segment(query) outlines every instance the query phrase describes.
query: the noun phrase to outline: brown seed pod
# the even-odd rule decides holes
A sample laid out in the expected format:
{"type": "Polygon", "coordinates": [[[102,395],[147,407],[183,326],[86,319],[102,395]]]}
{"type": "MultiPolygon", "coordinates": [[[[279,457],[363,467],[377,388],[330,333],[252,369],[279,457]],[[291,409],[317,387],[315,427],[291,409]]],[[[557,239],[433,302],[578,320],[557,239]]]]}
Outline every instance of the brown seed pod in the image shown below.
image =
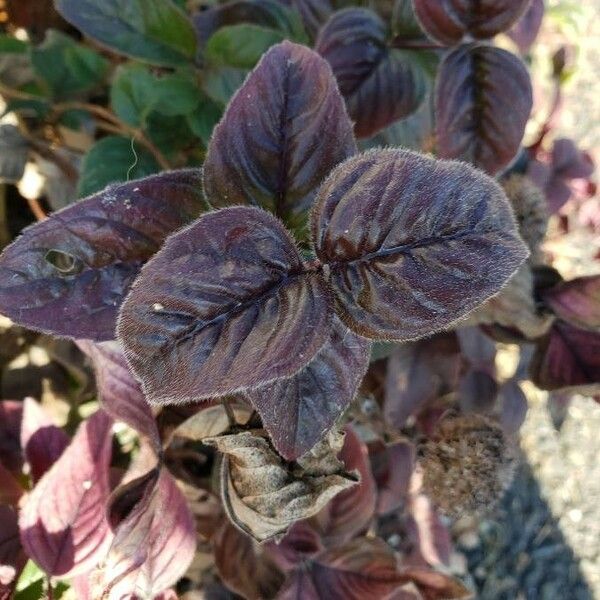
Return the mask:
{"type": "Polygon", "coordinates": [[[531,251],[531,263],[540,262],[540,246],[546,234],[549,219],[546,201],[542,191],[527,177],[514,173],[502,182],[504,190],[513,208],[519,228],[519,233],[531,251]]]}
{"type": "Polygon", "coordinates": [[[425,492],[444,514],[454,518],[467,514],[482,514],[495,505],[512,480],[515,463],[515,452],[500,426],[489,418],[476,414],[450,416],[439,422],[434,438],[428,440],[421,446],[419,463],[423,476],[423,487],[425,492]]]}

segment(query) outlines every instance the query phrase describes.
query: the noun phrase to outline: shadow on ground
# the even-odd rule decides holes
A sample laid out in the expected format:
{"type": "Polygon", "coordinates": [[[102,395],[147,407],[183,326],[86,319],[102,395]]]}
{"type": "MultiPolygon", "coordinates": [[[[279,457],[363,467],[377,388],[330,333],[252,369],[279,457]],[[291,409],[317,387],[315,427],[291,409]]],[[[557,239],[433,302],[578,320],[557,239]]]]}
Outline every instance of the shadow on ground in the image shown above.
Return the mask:
{"type": "Polygon", "coordinates": [[[533,475],[530,465],[523,461],[519,468],[512,486],[493,515],[479,526],[480,544],[472,549],[462,549],[468,558],[468,567],[477,591],[476,600],[595,600],[581,572],[578,559],[564,537],[557,522],[543,498],[538,484],[533,475]]]}

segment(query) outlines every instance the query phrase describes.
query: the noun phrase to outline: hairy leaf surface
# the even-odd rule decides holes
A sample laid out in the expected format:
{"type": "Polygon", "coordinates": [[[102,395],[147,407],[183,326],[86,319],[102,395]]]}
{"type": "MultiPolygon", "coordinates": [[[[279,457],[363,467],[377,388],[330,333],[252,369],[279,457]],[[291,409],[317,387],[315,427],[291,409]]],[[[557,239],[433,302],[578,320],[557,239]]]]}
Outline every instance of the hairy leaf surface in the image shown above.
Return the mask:
{"type": "Polygon", "coordinates": [[[58,460],[42,477],[33,490],[27,497],[20,514],[19,525],[23,545],[28,555],[49,575],[71,576],[87,572],[102,558],[110,539],[110,532],[104,509],[110,492],[108,475],[111,452],[111,420],[103,411],[99,411],[81,424],[71,443],[58,460]]]}
{"type": "Polygon", "coordinates": [[[424,336],[451,325],[498,291],[527,257],[528,252],[517,232],[512,210],[502,190],[492,179],[463,164],[436,160],[407,151],[387,149],[370,151],[348,160],[335,170],[321,187],[312,216],[312,236],[318,258],[328,265],[329,279],[336,297],[339,314],[348,327],[360,334],[375,339],[408,340],[424,336]]]}
{"type": "Polygon", "coordinates": [[[325,61],[310,49],[287,41],[273,47],[263,58],[232,100],[222,120],[215,129],[204,166],[204,185],[209,202],[216,207],[240,204],[249,204],[267,209],[281,218],[292,228],[303,228],[319,185],[333,167],[356,152],[351,123],[329,67],[325,61]]]}
{"type": "Polygon", "coordinates": [[[413,0],[416,14],[424,30],[434,39],[445,45],[454,45],[460,42],[464,35],[468,34],[477,39],[486,39],[510,28],[525,11],[530,0],[413,0]]]}
{"type": "Polygon", "coordinates": [[[509,52],[492,46],[477,44],[464,44],[453,50],[445,57],[438,72],[435,95],[438,152],[441,157],[464,160],[493,175],[508,165],[517,154],[532,107],[532,89],[529,74],[521,60],[509,52]]]}
{"type": "Polygon", "coordinates": [[[94,339],[99,341],[114,339],[117,311],[129,288],[144,262],[158,250],[166,237],[198,216],[204,207],[199,170],[184,170],[159,175],[107,188],[103,191],[53,214],[49,218],[26,229],[18,239],[6,248],[0,257],[0,311],[17,323],[62,336],[94,339]]]}
{"type": "Polygon", "coordinates": [[[335,318],[330,338],[311,362],[294,376],[248,392],[249,399],[258,412],[278,452],[288,460],[294,460],[314,446],[333,425],[354,397],[368,366],[369,358],[369,343],[347,329],[339,320],[335,318]]]}
{"type": "Polygon", "coordinates": [[[417,109],[425,97],[429,84],[428,69],[435,65],[436,60],[430,52],[393,49],[387,43],[389,32],[381,18],[369,9],[352,8],[337,12],[320,31],[315,48],[330,64],[346,102],[350,116],[355,123],[355,132],[358,137],[369,137],[396,120],[406,117],[417,109]]]}
{"type": "Polygon", "coordinates": [[[301,258],[290,236],[277,219],[264,211],[249,207],[233,207],[205,215],[194,224],[169,239],[158,254],[144,267],[123,307],[118,329],[129,363],[141,381],[148,400],[155,403],[189,402],[264,384],[279,378],[292,376],[309,362],[329,337],[332,315],[330,295],[325,282],[318,272],[304,272],[301,258]]]}

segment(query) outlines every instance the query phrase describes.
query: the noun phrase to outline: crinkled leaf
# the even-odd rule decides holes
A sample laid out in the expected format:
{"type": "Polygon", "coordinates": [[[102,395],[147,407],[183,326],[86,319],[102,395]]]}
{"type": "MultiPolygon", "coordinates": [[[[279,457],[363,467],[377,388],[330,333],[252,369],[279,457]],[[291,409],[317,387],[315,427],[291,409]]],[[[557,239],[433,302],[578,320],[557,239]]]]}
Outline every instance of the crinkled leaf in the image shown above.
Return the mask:
{"type": "Polygon", "coordinates": [[[460,352],[455,334],[444,333],[416,342],[411,342],[397,346],[389,360],[389,365],[386,373],[384,414],[387,420],[397,428],[405,427],[407,419],[416,414],[432,400],[454,389],[457,383],[461,364],[460,352]]]}
{"type": "Polygon", "coordinates": [[[529,6],[519,19],[507,33],[507,34],[517,45],[521,54],[527,54],[535,41],[541,28],[544,15],[544,0],[531,0],[529,6]]]}
{"type": "Polygon", "coordinates": [[[264,211],[249,207],[233,207],[205,215],[194,224],[169,238],[161,250],[142,270],[123,306],[118,329],[129,363],[142,384],[148,400],[155,403],[189,402],[264,384],[282,377],[290,377],[309,362],[329,337],[332,318],[331,302],[326,284],[319,273],[304,272],[300,255],[288,233],[277,219],[264,211]]]}
{"type": "Polygon", "coordinates": [[[32,49],[31,56],[32,64],[37,76],[45,82],[54,97],[64,97],[84,91],[101,83],[108,69],[109,64],[107,60],[95,51],[76,42],[70,37],[58,31],[48,30],[44,42],[40,45],[32,49]]]}
{"type": "Polygon", "coordinates": [[[341,92],[345,98],[350,116],[355,123],[355,132],[358,137],[368,137],[395,121],[407,116],[416,110],[424,99],[430,83],[429,72],[436,62],[435,55],[429,52],[393,49],[387,43],[388,31],[382,19],[368,9],[352,8],[337,12],[320,31],[315,48],[330,63],[341,92]]]}
{"type": "Polygon", "coordinates": [[[18,239],[5,249],[0,258],[0,311],[17,323],[63,336],[107,340],[114,339],[115,320],[119,306],[142,265],[157,250],[168,235],[197,217],[204,207],[198,170],[184,170],[160,175],[112,187],[55,213],[44,221],[26,229],[18,239]]]}
{"type": "Polygon", "coordinates": [[[16,183],[22,178],[29,155],[29,144],[15,125],[9,124],[2,124],[0,127],[0,182],[16,183]]]}
{"type": "Polygon", "coordinates": [[[216,207],[238,204],[248,204],[266,208],[281,218],[292,228],[303,228],[319,185],[332,168],[356,151],[351,124],[331,71],[326,62],[310,49],[288,42],[284,42],[272,48],[263,58],[232,100],[210,143],[204,167],[204,185],[209,202],[216,207]]]}
{"type": "Polygon", "coordinates": [[[350,539],[359,533],[367,529],[374,516],[376,504],[376,486],[371,470],[367,446],[361,440],[352,428],[347,427],[343,446],[338,456],[347,471],[360,474],[360,480],[358,484],[337,494],[315,518],[314,522],[326,544],[333,545],[350,539]]]}
{"type": "Polygon", "coordinates": [[[288,460],[294,460],[314,446],[333,425],[354,397],[368,366],[369,358],[369,343],[347,329],[339,320],[335,319],[330,338],[307,366],[291,378],[280,380],[247,393],[249,399],[258,412],[278,452],[288,460]]]}
{"type": "Polygon", "coordinates": [[[0,600],[9,600],[13,598],[12,593],[20,573],[26,563],[27,558],[22,548],[19,537],[18,518],[18,514],[17,509],[6,505],[0,504],[0,600]]]}
{"type": "Polygon", "coordinates": [[[160,443],[159,434],[153,414],[149,405],[146,401],[140,386],[128,367],[125,356],[119,343],[115,342],[96,343],[79,340],[78,345],[91,359],[94,367],[99,398],[105,411],[117,421],[122,421],[146,437],[157,453],[160,449],[160,443]]]}
{"type": "Polygon", "coordinates": [[[158,172],[160,168],[153,155],[134,141],[134,140],[118,136],[107,136],[94,143],[82,161],[80,178],[78,184],[78,193],[82,196],[94,194],[110,184],[127,181],[133,178],[142,178],[158,172]]]}
{"type": "Polygon", "coordinates": [[[166,469],[162,469],[153,489],[146,489],[140,500],[116,529],[113,541],[101,571],[101,586],[106,594],[110,589],[111,598],[122,598],[134,593],[146,598],[153,598],[178,581],[185,573],[194,556],[196,548],[196,534],[194,520],[186,501],[173,478],[166,469]]]}
{"type": "Polygon", "coordinates": [[[458,44],[466,34],[478,39],[491,38],[497,34],[510,28],[512,24],[516,22],[526,9],[530,0],[413,0],[416,14],[424,30],[435,40],[450,46],[458,44]]]}
{"type": "Polygon", "coordinates": [[[310,517],[317,513],[338,493],[356,484],[356,478],[344,471],[343,464],[335,458],[335,449],[330,449],[328,439],[323,442],[293,470],[285,465],[282,460],[270,447],[266,440],[246,431],[235,435],[228,435],[204,440],[205,444],[213,445],[224,455],[221,470],[221,491],[225,510],[234,524],[247,534],[260,542],[280,536],[296,521],[310,517]]]}
{"type": "Polygon", "coordinates": [[[19,523],[22,543],[28,555],[44,570],[51,575],[70,576],[86,572],[102,558],[110,541],[110,532],[104,509],[109,493],[109,466],[111,454],[111,420],[103,411],[99,411],[81,424],[72,442],[50,469],[42,477],[27,497],[20,514],[19,523]]]}
{"type": "Polygon", "coordinates": [[[247,23],[227,26],[219,29],[208,39],[204,52],[205,60],[214,65],[224,64],[234,67],[252,69],[261,57],[271,46],[280,42],[284,39],[284,34],[276,30],[261,26],[247,23]]]}
{"type": "Polygon", "coordinates": [[[532,91],[530,78],[526,68],[520,59],[509,52],[493,46],[477,44],[464,44],[447,54],[439,69],[436,84],[436,123],[438,152],[441,157],[459,159],[471,163],[492,175],[507,166],[517,154],[532,107],[532,91]]]}
{"type": "Polygon", "coordinates": [[[275,598],[284,580],[284,575],[263,548],[257,545],[252,538],[243,533],[228,521],[224,521],[212,541],[214,550],[215,563],[219,576],[230,589],[248,600],[263,600],[267,598],[275,598]]]}
{"type": "Polygon", "coordinates": [[[59,458],[65,449],[69,445],[70,439],[64,431],[53,423],[52,419],[48,416],[40,405],[32,398],[25,398],[23,405],[23,416],[21,428],[21,444],[27,461],[30,467],[33,480],[37,481],[59,458]]]}
{"type": "Polygon", "coordinates": [[[284,589],[279,596],[279,600],[293,600],[299,598],[306,600],[381,600],[410,579],[399,570],[396,557],[390,548],[380,538],[360,538],[331,549],[321,554],[304,569],[299,569],[291,574],[284,589]]]}
{"type": "Polygon", "coordinates": [[[20,435],[23,411],[23,406],[22,402],[10,400],[2,400],[0,403],[0,461],[8,471],[16,475],[20,474],[23,464],[23,455],[20,440],[20,435]]]}
{"type": "Polygon", "coordinates": [[[562,320],[557,320],[553,325],[547,336],[538,343],[531,365],[531,373],[533,382],[542,389],[549,390],[569,389],[590,395],[600,392],[600,332],[586,330],[578,328],[562,320]]]}
{"type": "Polygon", "coordinates": [[[116,69],[110,92],[111,105],[116,115],[129,124],[135,126],[146,126],[148,117],[152,111],[168,116],[186,115],[192,113],[200,101],[200,95],[194,71],[162,74],[156,74],[147,66],[133,63],[121,65],[116,69]]]}
{"type": "Polygon", "coordinates": [[[593,329],[600,329],[600,275],[580,277],[557,285],[548,289],[543,292],[543,300],[557,316],[575,326],[593,329]]]}
{"type": "Polygon", "coordinates": [[[334,170],[320,189],[312,216],[312,233],[317,257],[329,267],[329,279],[336,297],[339,314],[346,325],[358,333],[374,339],[408,340],[424,336],[450,326],[500,290],[529,254],[518,234],[512,210],[501,188],[489,177],[463,164],[441,161],[407,151],[387,149],[370,151],[350,159],[334,170]],[[465,285],[470,291],[465,297],[465,285]]]}
{"type": "Polygon", "coordinates": [[[118,52],[156,64],[175,67],[194,58],[196,51],[196,34],[191,22],[183,11],[172,0],[129,0],[125,2],[118,0],[55,0],[56,8],[65,19],[82,32],[102,44],[118,52]]]}

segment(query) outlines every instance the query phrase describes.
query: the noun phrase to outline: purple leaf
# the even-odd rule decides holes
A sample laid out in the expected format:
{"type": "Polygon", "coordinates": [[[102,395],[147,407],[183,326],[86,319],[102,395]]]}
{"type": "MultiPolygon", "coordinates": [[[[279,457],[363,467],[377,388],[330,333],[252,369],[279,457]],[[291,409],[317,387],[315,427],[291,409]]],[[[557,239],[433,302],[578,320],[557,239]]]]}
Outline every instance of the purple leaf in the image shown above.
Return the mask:
{"type": "Polygon", "coordinates": [[[477,44],[463,44],[445,56],[438,72],[436,84],[436,127],[439,156],[446,158],[459,159],[471,163],[492,175],[507,166],[517,154],[532,107],[532,89],[528,72],[521,60],[509,52],[492,46],[477,44]]]}
{"type": "Polygon", "coordinates": [[[32,398],[25,398],[23,405],[23,417],[21,429],[21,443],[26,459],[30,466],[32,477],[35,482],[59,459],[65,449],[69,445],[70,439],[64,431],[53,423],[40,405],[32,398]]]}
{"type": "Polygon", "coordinates": [[[360,483],[337,494],[315,518],[314,522],[321,534],[323,539],[328,543],[338,543],[350,539],[358,533],[366,529],[374,516],[376,501],[376,486],[371,471],[367,447],[360,439],[351,427],[347,427],[344,444],[339,456],[348,472],[357,471],[360,475],[360,483]]]}
{"type": "Polygon", "coordinates": [[[196,548],[196,532],[193,517],[183,495],[172,476],[163,468],[155,486],[147,491],[115,530],[114,538],[102,570],[102,585],[105,593],[110,592],[110,597],[122,598],[134,593],[139,594],[145,598],[152,598],[176,583],[185,573],[194,556],[196,548]]]}
{"type": "Polygon", "coordinates": [[[591,395],[597,393],[600,389],[600,333],[575,327],[566,322],[559,319],[554,323],[547,336],[539,342],[531,363],[531,369],[532,381],[540,388],[546,390],[556,390],[569,389],[591,395]]]}
{"type": "Polygon", "coordinates": [[[384,413],[387,420],[397,428],[405,427],[407,419],[416,414],[429,403],[441,395],[453,390],[457,384],[461,365],[461,357],[455,334],[445,333],[430,338],[397,346],[389,359],[389,366],[386,373],[384,413]]]}
{"type": "Polygon", "coordinates": [[[527,54],[531,48],[537,37],[541,27],[544,15],[544,0],[531,0],[528,8],[519,19],[507,33],[507,34],[517,45],[521,54],[527,54]]]}
{"type": "Polygon", "coordinates": [[[315,48],[330,64],[346,102],[350,116],[355,123],[355,132],[358,137],[369,137],[393,122],[409,115],[417,109],[425,97],[429,82],[423,63],[431,54],[418,51],[393,49],[388,44],[389,31],[382,19],[371,10],[360,8],[350,8],[335,13],[320,31],[315,48]]]}
{"type": "Polygon", "coordinates": [[[333,6],[331,0],[282,0],[284,4],[296,9],[297,12],[301,15],[305,28],[313,39],[316,37],[321,27],[327,20],[333,11],[333,6]]]}
{"type": "Polygon", "coordinates": [[[232,207],[205,215],[191,226],[171,237],[156,256],[145,266],[123,306],[118,329],[130,366],[141,381],[146,397],[152,403],[177,403],[194,401],[268,383],[278,378],[292,376],[309,362],[329,337],[332,318],[332,303],[326,283],[319,273],[304,271],[301,257],[289,234],[275,217],[257,208],[232,207]]]}
{"type": "Polygon", "coordinates": [[[328,64],[311,49],[284,41],[269,50],[231,101],[222,121],[215,128],[204,166],[204,184],[208,200],[216,208],[242,203],[265,208],[284,220],[293,229],[303,229],[319,185],[333,167],[356,152],[351,123],[328,64]]]}
{"type": "Polygon", "coordinates": [[[310,521],[305,520],[294,523],[280,542],[276,542],[270,541],[265,545],[268,549],[270,555],[281,569],[286,572],[292,570],[299,565],[323,551],[324,549],[320,536],[315,529],[311,526],[310,521]]]}
{"type": "Polygon", "coordinates": [[[493,410],[498,394],[499,388],[495,378],[486,371],[475,368],[471,368],[462,377],[458,390],[460,407],[463,412],[469,412],[488,413],[493,410]]]}
{"type": "Polygon", "coordinates": [[[334,170],[321,187],[312,217],[312,234],[317,256],[324,263],[328,263],[329,279],[336,297],[339,314],[346,325],[359,334],[371,338],[403,341],[425,336],[452,325],[498,291],[527,257],[528,252],[517,231],[512,210],[501,188],[490,178],[466,165],[436,160],[404,150],[371,150],[350,159],[334,170]]]}
{"type": "Polygon", "coordinates": [[[512,24],[516,22],[526,9],[530,0],[413,0],[415,12],[425,32],[436,41],[449,46],[459,43],[467,33],[477,39],[486,39],[510,28],[512,24]]]}
{"type": "Polygon", "coordinates": [[[329,550],[321,554],[304,569],[299,569],[291,574],[278,600],[294,600],[300,598],[305,600],[381,600],[410,579],[399,571],[396,558],[390,548],[379,538],[360,538],[329,550]]]}
{"type": "Polygon", "coordinates": [[[284,580],[283,574],[264,548],[255,544],[252,538],[243,533],[226,519],[212,540],[213,544],[215,564],[220,578],[230,589],[249,600],[262,600],[266,598],[275,598],[284,580]]]}
{"type": "Polygon", "coordinates": [[[512,379],[502,385],[499,392],[500,406],[500,422],[505,432],[513,434],[518,431],[525,420],[528,408],[527,398],[516,380],[512,379]]]}
{"type": "Polygon", "coordinates": [[[23,466],[23,454],[21,448],[20,435],[23,411],[23,406],[22,402],[9,400],[4,400],[0,402],[0,461],[8,471],[15,475],[20,474],[23,466]]]}
{"type": "Polygon", "coordinates": [[[113,342],[96,343],[85,341],[79,341],[78,345],[91,359],[94,366],[99,397],[106,412],[117,421],[122,421],[147,438],[151,443],[158,454],[160,450],[160,443],[159,434],[154,417],[149,405],[146,401],[140,386],[129,369],[120,344],[113,342]]]}
{"type": "Polygon", "coordinates": [[[44,221],[28,227],[19,238],[5,249],[0,258],[0,310],[17,323],[57,335],[98,340],[114,339],[115,322],[120,305],[142,264],[158,250],[166,237],[198,216],[204,207],[199,170],[183,170],[158,175],[110,187],[99,193],[53,214],[44,221]]]}
{"type": "Polygon", "coordinates": [[[19,537],[18,518],[17,510],[12,507],[0,504],[0,600],[11,600],[14,587],[27,560],[27,557],[23,551],[19,537]]]}
{"type": "Polygon", "coordinates": [[[111,454],[111,420],[103,411],[99,411],[81,424],[71,443],[51,469],[44,474],[26,500],[22,508],[19,520],[22,543],[28,555],[48,574],[68,577],[88,571],[103,557],[110,541],[110,532],[104,510],[110,491],[109,484],[109,466],[111,454]]]}
{"type": "Polygon", "coordinates": [[[387,446],[380,442],[376,442],[371,448],[370,456],[372,471],[377,487],[377,515],[385,515],[397,510],[407,502],[411,478],[415,467],[415,448],[413,444],[407,441],[400,441],[387,446]]]}
{"type": "Polygon", "coordinates": [[[479,327],[472,326],[458,328],[456,331],[461,351],[465,359],[469,362],[471,366],[482,371],[486,371],[490,375],[495,375],[496,369],[495,365],[496,351],[496,345],[492,339],[483,333],[479,327]]]}
{"type": "Polygon", "coordinates": [[[590,157],[587,153],[580,151],[572,140],[567,138],[560,138],[554,141],[551,156],[551,162],[555,175],[565,179],[589,178],[594,172],[594,165],[590,157]]]}
{"type": "Polygon", "coordinates": [[[598,329],[600,325],[600,275],[581,277],[559,284],[548,289],[543,292],[543,300],[558,317],[578,327],[598,329]]]}
{"type": "Polygon", "coordinates": [[[368,366],[370,343],[347,329],[339,320],[335,319],[329,339],[311,362],[294,376],[248,392],[247,396],[260,415],[276,449],[286,460],[294,460],[309,450],[322,438],[353,399],[368,366]]]}
{"type": "Polygon", "coordinates": [[[0,462],[0,504],[7,504],[16,507],[24,491],[21,485],[14,475],[0,462]]]}

